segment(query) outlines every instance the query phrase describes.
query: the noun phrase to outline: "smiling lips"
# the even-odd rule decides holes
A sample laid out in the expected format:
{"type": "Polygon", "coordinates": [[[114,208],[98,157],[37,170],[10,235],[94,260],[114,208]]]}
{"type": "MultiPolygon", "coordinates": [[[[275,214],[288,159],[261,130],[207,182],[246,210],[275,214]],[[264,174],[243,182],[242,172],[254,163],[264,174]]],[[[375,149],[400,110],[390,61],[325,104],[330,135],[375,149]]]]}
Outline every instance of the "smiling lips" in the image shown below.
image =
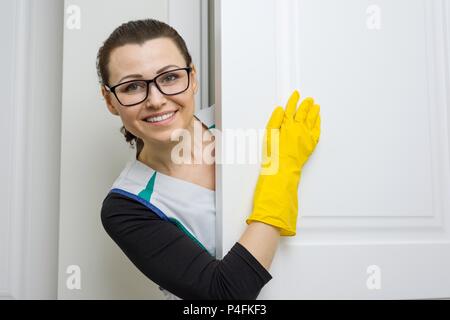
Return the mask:
{"type": "Polygon", "coordinates": [[[157,116],[151,116],[144,119],[144,121],[151,123],[161,123],[161,124],[165,123],[169,121],[173,118],[174,114],[179,110],[174,110],[176,111],[170,111],[160,114],[157,116]]]}
{"type": "Polygon", "coordinates": [[[179,110],[171,110],[167,111],[158,113],[155,113],[151,115],[147,116],[143,118],[141,119],[145,121],[146,121],[150,118],[154,118],[162,116],[178,111],[179,110]]]}

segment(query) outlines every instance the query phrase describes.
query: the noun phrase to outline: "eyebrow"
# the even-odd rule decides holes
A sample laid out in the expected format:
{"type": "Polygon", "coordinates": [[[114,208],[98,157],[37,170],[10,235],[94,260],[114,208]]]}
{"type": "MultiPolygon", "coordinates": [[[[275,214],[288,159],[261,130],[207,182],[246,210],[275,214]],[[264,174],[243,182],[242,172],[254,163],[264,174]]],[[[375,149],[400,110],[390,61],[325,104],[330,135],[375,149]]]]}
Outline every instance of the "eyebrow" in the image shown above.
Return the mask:
{"type": "MultiPolygon", "coordinates": [[[[123,80],[124,80],[128,78],[140,78],[144,77],[140,74],[132,74],[121,78],[118,82],[119,85],[123,80]]],[[[160,69],[156,72],[157,74],[171,67],[176,67],[180,68],[179,66],[175,65],[168,65],[160,69]]]]}

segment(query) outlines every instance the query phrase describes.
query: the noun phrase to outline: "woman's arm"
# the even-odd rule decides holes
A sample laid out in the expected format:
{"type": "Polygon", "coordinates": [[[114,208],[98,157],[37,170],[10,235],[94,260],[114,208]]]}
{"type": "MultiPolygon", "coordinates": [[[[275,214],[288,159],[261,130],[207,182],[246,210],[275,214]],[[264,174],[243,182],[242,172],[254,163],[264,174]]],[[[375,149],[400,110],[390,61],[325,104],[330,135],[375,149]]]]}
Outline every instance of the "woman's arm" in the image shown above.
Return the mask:
{"type": "Polygon", "coordinates": [[[238,242],[245,247],[259,262],[268,271],[278,246],[278,243],[280,235],[280,229],[271,225],[266,224],[258,221],[254,221],[249,224],[238,242]]]}
{"type": "MultiPolygon", "coordinates": [[[[219,260],[212,256],[172,223],[161,219],[143,204],[119,194],[111,193],[104,200],[101,212],[101,218],[103,226],[109,235],[137,268],[151,280],[163,288],[183,299],[227,299],[231,300],[256,299],[261,289],[273,277],[244,246],[237,242],[223,258],[219,260]]],[[[245,242],[259,257],[262,247],[254,246],[252,236],[245,242]]],[[[258,236],[257,232],[258,224],[253,224],[247,228],[253,233],[258,236]]]]}

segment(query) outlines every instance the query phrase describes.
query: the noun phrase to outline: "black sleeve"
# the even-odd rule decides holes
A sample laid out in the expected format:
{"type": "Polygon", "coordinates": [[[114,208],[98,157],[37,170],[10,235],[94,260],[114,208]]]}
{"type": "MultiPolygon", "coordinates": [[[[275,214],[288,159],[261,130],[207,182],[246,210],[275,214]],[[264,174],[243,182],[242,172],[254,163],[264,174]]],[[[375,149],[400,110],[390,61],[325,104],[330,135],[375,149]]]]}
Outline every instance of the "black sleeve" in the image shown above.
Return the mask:
{"type": "Polygon", "coordinates": [[[182,299],[196,299],[233,300],[256,299],[262,288],[272,277],[268,272],[244,246],[237,242],[233,246],[223,259],[219,260],[212,256],[172,223],[161,219],[151,210],[139,202],[116,193],[110,193],[103,202],[101,213],[101,220],[104,228],[109,235],[139,270],[155,283],[182,299]]]}

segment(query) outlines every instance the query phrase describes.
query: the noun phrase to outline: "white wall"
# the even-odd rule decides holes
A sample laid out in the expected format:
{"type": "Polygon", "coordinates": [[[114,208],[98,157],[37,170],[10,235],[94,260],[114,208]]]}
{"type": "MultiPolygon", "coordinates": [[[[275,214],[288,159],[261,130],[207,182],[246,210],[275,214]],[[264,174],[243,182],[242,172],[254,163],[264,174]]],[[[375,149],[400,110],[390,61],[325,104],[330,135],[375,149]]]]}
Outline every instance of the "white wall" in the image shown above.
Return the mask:
{"type": "Polygon", "coordinates": [[[58,0],[3,0],[0,5],[0,37],[2,41],[2,49],[0,53],[0,68],[2,75],[0,82],[1,115],[0,126],[2,133],[0,140],[1,155],[0,160],[0,200],[3,206],[0,212],[0,299],[56,299],[57,282],[58,212],[60,139],[62,42],[62,2],[58,0]]]}
{"type": "Polygon", "coordinates": [[[185,40],[200,75],[199,80],[205,89],[201,88],[196,97],[196,109],[208,102],[207,71],[207,60],[201,57],[205,55],[200,15],[205,9],[199,0],[159,0],[155,1],[141,0],[116,1],[106,0],[65,0],[65,6],[75,5],[79,7],[81,15],[81,28],[71,30],[64,27],[64,67],[62,113],[61,172],[58,299],[160,299],[164,297],[156,285],[144,276],[128,259],[106,233],[101,225],[100,214],[102,202],[127,160],[135,154],[135,149],[131,149],[119,131],[122,125],[120,118],[110,114],[101,96],[95,66],[96,54],[102,43],[113,30],[122,23],[131,20],[145,18],[153,18],[167,22],[176,29],[185,40]],[[81,271],[81,290],[67,288],[66,281],[69,276],[66,271],[70,265],[77,265],[81,271]]]}

